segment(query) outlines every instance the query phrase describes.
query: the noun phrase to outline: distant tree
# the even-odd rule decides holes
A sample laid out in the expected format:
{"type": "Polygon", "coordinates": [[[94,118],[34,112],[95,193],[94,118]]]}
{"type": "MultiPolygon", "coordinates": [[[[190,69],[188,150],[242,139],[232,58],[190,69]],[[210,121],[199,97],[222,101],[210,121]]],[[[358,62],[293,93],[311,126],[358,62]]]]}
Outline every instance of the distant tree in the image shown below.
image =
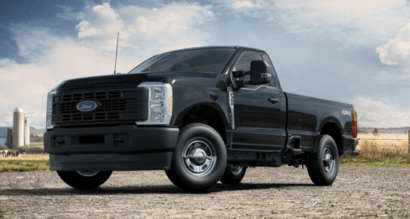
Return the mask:
{"type": "Polygon", "coordinates": [[[375,128],[372,133],[373,133],[374,137],[375,136],[378,134],[378,130],[379,129],[375,128]]]}
{"type": "Polygon", "coordinates": [[[30,134],[30,142],[43,142],[43,137],[42,136],[38,136],[31,133],[30,134]]]}

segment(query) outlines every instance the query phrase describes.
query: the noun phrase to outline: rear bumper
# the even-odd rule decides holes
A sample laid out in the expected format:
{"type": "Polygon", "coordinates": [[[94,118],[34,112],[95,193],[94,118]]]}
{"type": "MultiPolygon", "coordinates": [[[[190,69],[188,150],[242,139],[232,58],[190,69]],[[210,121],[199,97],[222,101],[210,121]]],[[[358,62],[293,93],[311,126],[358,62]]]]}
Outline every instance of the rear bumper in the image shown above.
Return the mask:
{"type": "Polygon", "coordinates": [[[169,169],[172,161],[172,152],[175,148],[177,143],[179,132],[179,128],[169,127],[139,127],[132,125],[126,126],[104,127],[80,128],[71,128],[69,129],[59,128],[46,132],[44,136],[44,147],[46,152],[50,153],[50,169],[67,171],[76,170],[152,170],[169,169]]]}
{"type": "Polygon", "coordinates": [[[354,157],[361,155],[360,154],[360,152],[358,152],[357,153],[356,148],[359,143],[359,140],[358,139],[354,139],[353,150],[351,156],[354,157]]]}
{"type": "Polygon", "coordinates": [[[361,155],[360,154],[360,152],[357,152],[356,149],[357,146],[359,141],[358,139],[352,139],[353,141],[353,145],[352,150],[348,150],[343,153],[343,155],[349,155],[354,157],[355,156],[361,155]]]}
{"type": "Polygon", "coordinates": [[[356,148],[358,144],[358,139],[354,139],[354,143],[353,152],[352,156],[356,156],[360,155],[360,152],[358,152],[357,153],[356,148]]]}

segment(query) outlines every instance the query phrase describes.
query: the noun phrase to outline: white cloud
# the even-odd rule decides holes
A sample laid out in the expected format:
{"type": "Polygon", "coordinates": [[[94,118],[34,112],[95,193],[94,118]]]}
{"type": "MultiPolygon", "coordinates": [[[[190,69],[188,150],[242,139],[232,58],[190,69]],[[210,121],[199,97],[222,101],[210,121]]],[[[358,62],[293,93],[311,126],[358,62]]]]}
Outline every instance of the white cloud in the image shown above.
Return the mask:
{"type": "Polygon", "coordinates": [[[119,44],[120,48],[126,48],[148,50],[156,52],[161,52],[172,49],[186,47],[199,46],[206,45],[210,38],[209,34],[203,31],[197,26],[215,18],[211,10],[211,6],[201,6],[197,4],[183,3],[172,3],[159,8],[148,9],[137,6],[123,6],[118,9],[112,9],[108,2],[101,5],[94,6],[90,12],[88,17],[81,21],[77,26],[79,37],[88,44],[107,51],[115,51],[116,32],[120,32],[120,40],[119,44]]]}
{"type": "Polygon", "coordinates": [[[225,14],[229,14],[233,16],[241,18],[245,16],[256,18],[261,18],[265,21],[269,21],[273,25],[279,25],[289,32],[295,33],[302,32],[309,32],[317,35],[320,37],[326,37],[347,45],[369,45],[373,46],[386,41],[391,38],[393,34],[406,24],[410,18],[410,8],[406,0],[393,0],[389,1],[381,0],[346,0],[342,1],[338,0],[255,0],[234,0],[218,1],[214,0],[214,4],[218,5],[225,9],[225,14]]]}
{"type": "Polygon", "coordinates": [[[344,20],[348,21],[378,14],[383,13],[392,9],[395,8],[404,6],[406,4],[406,0],[391,0],[387,1],[383,0],[374,0],[370,1],[366,0],[346,0],[342,1],[336,0],[306,0],[302,1],[296,0],[286,1],[275,1],[276,6],[281,9],[294,9],[299,10],[303,8],[313,10],[309,12],[305,12],[305,14],[309,14],[313,16],[317,16],[319,14],[326,16],[333,15],[333,20],[344,20]]]}
{"type": "Polygon", "coordinates": [[[14,35],[14,40],[17,45],[19,55],[24,58],[29,59],[40,56],[49,49],[55,42],[55,37],[53,37],[54,33],[49,29],[41,27],[34,27],[27,25],[19,24],[21,25],[14,25],[10,28],[10,32],[14,35]]]}
{"type": "Polygon", "coordinates": [[[101,5],[97,5],[87,12],[86,18],[79,23],[76,27],[76,29],[78,32],[78,37],[88,44],[93,45],[96,49],[106,51],[115,51],[115,48],[117,32],[121,32],[124,27],[124,22],[119,16],[117,12],[113,9],[111,7],[109,3],[104,3],[101,5]]]}
{"type": "Polygon", "coordinates": [[[5,113],[1,114],[0,115],[0,126],[13,126],[13,117],[5,113]]]}
{"type": "Polygon", "coordinates": [[[260,6],[260,4],[258,3],[253,3],[249,1],[245,1],[247,0],[243,1],[237,1],[233,3],[233,8],[239,9],[244,8],[259,8],[260,6]]]}
{"type": "Polygon", "coordinates": [[[406,4],[406,0],[393,0],[391,1],[377,0],[370,1],[366,0],[347,0],[343,1],[335,0],[311,0],[299,1],[295,0],[287,1],[278,1],[274,1],[279,15],[274,15],[270,18],[274,20],[279,19],[283,23],[285,27],[294,31],[313,31],[319,34],[326,34],[341,42],[347,42],[351,44],[357,44],[368,45],[374,43],[382,42],[390,37],[392,33],[396,32],[410,17],[410,9],[406,4]]]}
{"type": "Polygon", "coordinates": [[[32,126],[44,128],[45,122],[46,94],[54,87],[66,79],[108,74],[113,74],[116,39],[116,33],[120,32],[119,52],[117,72],[126,72],[142,61],[157,53],[176,48],[207,45],[211,38],[209,34],[201,30],[200,25],[207,21],[212,20],[214,15],[210,10],[210,6],[201,6],[197,4],[181,3],[172,3],[159,8],[146,8],[129,5],[124,5],[119,8],[113,8],[108,3],[87,7],[76,15],[71,9],[67,9],[67,13],[71,13],[71,17],[66,14],[68,19],[80,19],[74,31],[78,31],[78,38],[68,37],[44,28],[20,24],[11,29],[20,54],[27,62],[22,64],[10,59],[0,59],[0,85],[1,89],[0,96],[0,125],[12,125],[12,113],[14,108],[21,107],[27,112],[27,116],[31,121],[32,126]]]}
{"type": "Polygon", "coordinates": [[[244,20],[246,21],[249,17],[252,18],[256,18],[261,19],[261,18],[265,21],[267,17],[271,12],[274,6],[269,0],[226,0],[222,1],[216,0],[211,0],[213,7],[217,10],[214,10],[217,17],[222,17],[229,16],[244,20]]]}
{"type": "MultiPolygon", "coordinates": [[[[0,119],[4,123],[12,126],[12,121],[8,118],[12,113],[14,108],[19,107],[23,108],[28,113],[27,116],[31,121],[31,125],[43,128],[45,123],[46,94],[55,86],[65,79],[111,73],[106,69],[112,69],[113,63],[112,57],[107,57],[92,49],[79,45],[75,40],[67,38],[60,38],[54,35],[48,34],[48,38],[45,42],[46,49],[32,58],[31,56],[29,64],[21,64],[6,59],[0,60],[0,88],[1,86],[0,99],[1,102],[0,111],[4,113],[0,119]]],[[[16,41],[29,41],[36,42],[27,38],[30,34],[23,36],[16,36],[16,41]]],[[[39,36],[32,33],[34,39],[39,36]]]]}
{"type": "Polygon", "coordinates": [[[390,105],[386,104],[384,100],[378,100],[373,98],[363,97],[359,97],[352,100],[355,109],[358,113],[358,125],[366,127],[402,127],[410,125],[410,112],[402,110],[396,109],[390,105]]]}
{"type": "Polygon", "coordinates": [[[388,65],[399,65],[403,67],[401,69],[395,70],[394,74],[390,74],[389,76],[396,75],[396,80],[403,80],[407,81],[410,80],[410,22],[407,25],[400,29],[400,30],[396,37],[388,41],[385,45],[377,47],[375,51],[379,54],[379,58],[382,63],[388,65]]]}
{"type": "Polygon", "coordinates": [[[388,41],[385,45],[379,47],[378,46],[376,50],[379,55],[381,62],[387,65],[406,65],[410,66],[410,22],[406,26],[401,29],[395,38],[388,41]]]}
{"type": "Polygon", "coordinates": [[[75,8],[70,6],[62,5],[56,5],[56,7],[61,9],[62,11],[62,12],[57,14],[57,17],[61,18],[65,20],[78,20],[79,13],[77,12],[75,12],[75,8]]]}

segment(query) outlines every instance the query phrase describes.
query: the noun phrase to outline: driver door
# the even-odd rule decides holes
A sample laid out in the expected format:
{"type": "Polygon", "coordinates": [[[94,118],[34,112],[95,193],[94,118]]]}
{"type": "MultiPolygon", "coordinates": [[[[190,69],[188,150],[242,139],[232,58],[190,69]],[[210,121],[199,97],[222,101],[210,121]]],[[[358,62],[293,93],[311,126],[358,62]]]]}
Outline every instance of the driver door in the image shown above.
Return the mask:
{"type": "MultiPolygon", "coordinates": [[[[251,62],[255,60],[262,60],[268,65],[268,70],[272,79],[270,83],[254,85],[250,84],[246,85],[238,90],[234,92],[234,108],[235,130],[233,130],[232,149],[245,150],[254,150],[261,151],[278,152],[283,150],[285,145],[286,135],[285,127],[286,125],[286,101],[284,93],[275,84],[273,72],[273,66],[269,66],[270,62],[263,60],[262,56],[262,54],[254,52],[243,52],[232,70],[239,71],[249,72],[250,68],[251,62]]],[[[250,76],[246,75],[236,80],[250,80],[250,76]]]]}

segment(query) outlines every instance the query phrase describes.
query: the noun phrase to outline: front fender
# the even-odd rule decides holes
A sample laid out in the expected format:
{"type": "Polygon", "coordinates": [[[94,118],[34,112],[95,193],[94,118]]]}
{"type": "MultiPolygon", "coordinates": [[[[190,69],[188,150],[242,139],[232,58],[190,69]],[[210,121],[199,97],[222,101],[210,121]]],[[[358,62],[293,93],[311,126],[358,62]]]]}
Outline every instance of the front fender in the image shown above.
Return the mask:
{"type": "Polygon", "coordinates": [[[180,87],[174,89],[174,99],[173,116],[171,120],[171,126],[177,126],[182,123],[182,120],[188,111],[197,106],[208,106],[212,108],[217,111],[223,122],[225,129],[229,129],[228,115],[229,117],[228,111],[227,92],[221,90],[217,88],[189,87],[180,87]]]}

